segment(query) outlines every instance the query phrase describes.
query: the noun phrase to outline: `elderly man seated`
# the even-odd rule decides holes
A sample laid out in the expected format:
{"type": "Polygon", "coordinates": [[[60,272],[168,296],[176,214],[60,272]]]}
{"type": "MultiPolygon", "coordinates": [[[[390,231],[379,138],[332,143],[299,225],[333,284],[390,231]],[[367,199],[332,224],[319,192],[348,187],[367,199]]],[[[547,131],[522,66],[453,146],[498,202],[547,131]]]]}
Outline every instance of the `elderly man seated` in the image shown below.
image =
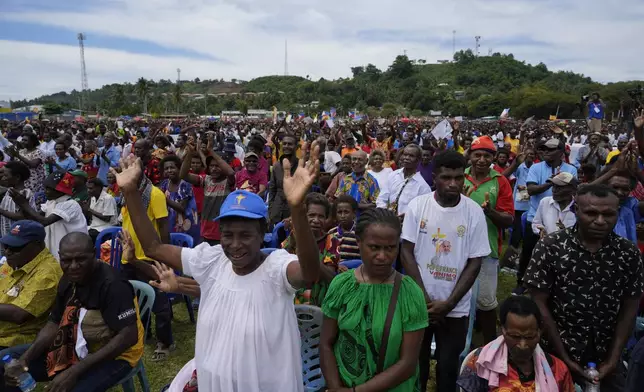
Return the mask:
{"type": "Polygon", "coordinates": [[[0,239],[6,260],[5,264],[0,267],[0,347],[4,348],[31,343],[45,324],[51,308],[55,301],[58,284],[62,275],[62,271],[57,261],[45,245],[45,229],[41,224],[33,221],[19,220],[12,225],[9,233],[0,239]]]}
{"type": "Polygon", "coordinates": [[[106,391],[130,372],[142,356],[144,333],[133,288],[128,281],[120,279],[118,271],[94,258],[94,246],[88,234],[73,231],[62,238],[59,249],[61,267],[63,272],[54,306],[47,323],[29,348],[19,347],[7,350],[17,361],[1,370],[5,385],[0,385],[0,390],[17,391],[18,378],[26,369],[36,381],[51,381],[47,389],[54,391],[106,391]]]}

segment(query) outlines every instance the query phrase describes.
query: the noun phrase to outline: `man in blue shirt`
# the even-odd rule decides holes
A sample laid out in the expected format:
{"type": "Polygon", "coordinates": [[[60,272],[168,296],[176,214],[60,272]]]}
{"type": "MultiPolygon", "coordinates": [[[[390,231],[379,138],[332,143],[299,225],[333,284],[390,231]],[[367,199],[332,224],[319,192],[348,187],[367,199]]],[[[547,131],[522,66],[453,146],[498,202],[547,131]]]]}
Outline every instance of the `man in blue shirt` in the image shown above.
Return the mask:
{"type": "Polygon", "coordinates": [[[515,183],[513,191],[513,196],[515,212],[510,243],[510,245],[504,254],[500,264],[502,266],[507,266],[511,258],[518,254],[520,245],[523,238],[522,221],[522,215],[528,211],[529,207],[529,201],[530,197],[528,193],[526,184],[529,171],[533,165],[536,154],[533,148],[525,148],[515,159],[512,163],[509,168],[515,177],[515,183]]]}
{"type": "Polygon", "coordinates": [[[557,139],[550,139],[542,145],[538,147],[543,157],[543,161],[531,166],[528,173],[526,181],[526,188],[530,197],[527,217],[527,221],[523,235],[523,244],[517,276],[518,285],[514,292],[516,294],[521,294],[525,291],[522,285],[523,276],[526,270],[534,248],[539,238],[531,229],[534,216],[541,200],[547,196],[552,196],[552,183],[548,181],[552,177],[561,172],[568,172],[577,178],[577,168],[562,161],[565,151],[565,144],[561,141],[557,139]]]}
{"type": "Polygon", "coordinates": [[[107,185],[107,175],[111,166],[115,168],[119,166],[119,161],[121,154],[117,147],[113,144],[116,138],[112,132],[107,132],[103,138],[104,146],[99,149],[99,154],[96,154],[94,158],[95,162],[95,166],[99,166],[97,177],[102,181],[104,185],[107,185]]]}
{"type": "Polygon", "coordinates": [[[598,93],[593,93],[590,100],[587,104],[588,110],[588,123],[591,134],[595,132],[600,133],[602,128],[602,122],[604,115],[605,105],[601,99],[598,93]]]}

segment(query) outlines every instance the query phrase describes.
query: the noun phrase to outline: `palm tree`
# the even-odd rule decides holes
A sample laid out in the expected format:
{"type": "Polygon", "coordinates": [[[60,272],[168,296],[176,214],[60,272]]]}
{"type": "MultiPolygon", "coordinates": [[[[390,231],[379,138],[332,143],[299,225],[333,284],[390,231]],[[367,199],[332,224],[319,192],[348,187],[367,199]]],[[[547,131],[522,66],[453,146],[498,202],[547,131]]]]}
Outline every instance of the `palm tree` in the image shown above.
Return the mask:
{"type": "Polygon", "coordinates": [[[143,113],[148,113],[147,103],[149,92],[150,87],[149,83],[145,78],[141,77],[138,80],[135,86],[136,91],[139,98],[143,103],[143,113]]]}
{"type": "Polygon", "coordinates": [[[116,112],[120,112],[125,104],[125,92],[122,84],[116,84],[113,90],[110,98],[112,102],[112,109],[116,112]]]}

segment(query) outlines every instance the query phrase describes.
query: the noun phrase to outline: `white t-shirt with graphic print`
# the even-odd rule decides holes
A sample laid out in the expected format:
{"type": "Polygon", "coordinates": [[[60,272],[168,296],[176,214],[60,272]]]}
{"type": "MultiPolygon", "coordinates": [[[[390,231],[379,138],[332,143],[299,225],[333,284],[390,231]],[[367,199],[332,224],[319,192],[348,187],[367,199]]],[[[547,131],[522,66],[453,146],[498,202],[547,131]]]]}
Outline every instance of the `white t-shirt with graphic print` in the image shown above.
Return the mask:
{"type": "MultiPolygon", "coordinates": [[[[481,207],[468,197],[462,196],[460,202],[454,207],[445,208],[439,205],[435,199],[435,192],[415,198],[410,202],[404,220],[401,238],[415,244],[414,253],[424,285],[425,289],[432,300],[441,301],[447,300],[454,288],[469,259],[488,256],[491,251],[489,244],[486,219],[481,207]]],[[[469,315],[471,289],[447,316],[456,318],[469,315]]]]}

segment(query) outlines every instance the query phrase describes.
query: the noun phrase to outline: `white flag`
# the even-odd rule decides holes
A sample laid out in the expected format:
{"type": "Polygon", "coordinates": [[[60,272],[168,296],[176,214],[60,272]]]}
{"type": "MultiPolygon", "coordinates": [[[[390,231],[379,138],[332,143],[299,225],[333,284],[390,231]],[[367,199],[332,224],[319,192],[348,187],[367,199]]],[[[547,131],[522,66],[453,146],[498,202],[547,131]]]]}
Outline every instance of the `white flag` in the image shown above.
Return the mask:
{"type": "Polygon", "coordinates": [[[444,139],[447,135],[451,134],[453,130],[451,125],[447,119],[446,119],[438,123],[431,132],[434,137],[438,140],[444,139]]]}

